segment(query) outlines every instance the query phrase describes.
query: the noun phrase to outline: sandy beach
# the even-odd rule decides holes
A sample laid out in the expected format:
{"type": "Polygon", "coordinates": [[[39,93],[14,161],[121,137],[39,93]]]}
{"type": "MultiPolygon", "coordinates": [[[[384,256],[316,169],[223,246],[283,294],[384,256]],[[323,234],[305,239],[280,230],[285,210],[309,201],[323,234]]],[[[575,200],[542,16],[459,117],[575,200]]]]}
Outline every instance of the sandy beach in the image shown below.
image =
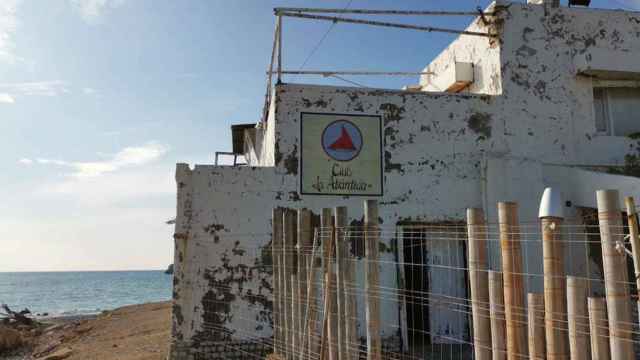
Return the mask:
{"type": "Polygon", "coordinates": [[[49,360],[58,359],[81,360],[93,359],[116,360],[165,360],[167,355],[170,331],[170,302],[162,302],[128,306],[109,311],[96,316],[68,318],[54,318],[45,320],[48,325],[40,336],[36,338],[32,347],[27,351],[11,356],[0,357],[0,359],[28,359],[49,360]]]}

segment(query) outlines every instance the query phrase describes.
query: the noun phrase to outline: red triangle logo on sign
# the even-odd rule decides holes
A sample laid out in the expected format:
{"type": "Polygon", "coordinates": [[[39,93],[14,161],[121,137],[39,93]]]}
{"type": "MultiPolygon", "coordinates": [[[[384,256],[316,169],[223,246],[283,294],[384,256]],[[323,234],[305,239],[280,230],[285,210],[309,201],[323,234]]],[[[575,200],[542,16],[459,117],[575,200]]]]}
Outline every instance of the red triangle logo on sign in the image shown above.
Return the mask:
{"type": "Polygon", "coordinates": [[[342,126],[341,133],[340,137],[333,143],[329,147],[329,149],[337,151],[351,151],[356,150],[350,135],[349,135],[344,126],[342,126]]]}

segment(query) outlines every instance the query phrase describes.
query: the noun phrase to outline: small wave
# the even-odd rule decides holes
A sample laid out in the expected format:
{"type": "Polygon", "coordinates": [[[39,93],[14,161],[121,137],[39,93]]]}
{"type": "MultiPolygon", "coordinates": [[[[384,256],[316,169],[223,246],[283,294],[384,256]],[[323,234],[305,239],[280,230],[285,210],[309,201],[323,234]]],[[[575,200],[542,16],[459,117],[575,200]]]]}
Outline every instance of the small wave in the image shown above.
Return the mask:
{"type": "Polygon", "coordinates": [[[72,318],[88,316],[99,315],[104,310],[99,309],[95,309],[91,310],[87,309],[76,309],[74,310],[56,311],[40,313],[35,314],[35,318],[38,319],[66,318],[72,318]]]}

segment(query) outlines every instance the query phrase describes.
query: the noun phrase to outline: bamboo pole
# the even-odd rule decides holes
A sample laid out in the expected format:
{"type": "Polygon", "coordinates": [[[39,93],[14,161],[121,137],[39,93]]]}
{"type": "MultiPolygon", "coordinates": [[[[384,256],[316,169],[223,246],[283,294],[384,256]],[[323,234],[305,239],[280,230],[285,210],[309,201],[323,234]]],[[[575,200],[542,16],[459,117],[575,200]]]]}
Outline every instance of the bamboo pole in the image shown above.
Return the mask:
{"type": "Polygon", "coordinates": [[[491,328],[489,312],[487,305],[489,301],[488,274],[487,274],[486,223],[482,209],[468,208],[467,213],[468,237],[468,257],[470,289],[472,305],[474,352],[476,360],[488,360],[492,358],[491,351],[491,328]]]}
{"type": "Polygon", "coordinates": [[[379,245],[378,210],[378,204],[376,200],[365,200],[364,205],[365,248],[366,267],[365,265],[365,293],[367,336],[367,360],[381,360],[380,320],[380,307],[378,295],[379,287],[378,249],[379,245]]]}
{"type": "Polygon", "coordinates": [[[627,213],[628,219],[628,223],[630,239],[632,249],[634,269],[635,269],[636,283],[637,289],[640,289],[640,239],[638,217],[635,204],[633,197],[625,197],[625,202],[627,213]]]}
{"type": "Polygon", "coordinates": [[[292,320],[290,328],[291,330],[291,345],[290,358],[295,359],[297,354],[299,350],[300,342],[299,344],[300,339],[299,335],[300,331],[299,324],[299,317],[298,308],[299,302],[298,295],[299,289],[298,282],[298,278],[297,274],[291,274],[291,292],[292,296],[291,305],[291,318],[292,320]]]}
{"type": "Polygon", "coordinates": [[[545,351],[546,347],[545,342],[545,312],[544,295],[536,293],[528,293],[528,333],[529,359],[545,359],[545,351]]]}
{"type": "MultiPolygon", "coordinates": [[[[347,341],[350,347],[351,359],[356,360],[360,359],[360,348],[357,333],[357,293],[352,289],[356,286],[356,266],[355,249],[352,251],[348,251],[348,258],[347,275],[345,278],[347,285],[347,289],[351,283],[352,290],[347,290],[346,300],[347,298],[347,341]]],[[[349,250],[351,241],[347,240],[347,249],[349,250]]],[[[348,231],[345,234],[346,238],[350,239],[348,231]]]]}
{"type": "Polygon", "coordinates": [[[587,305],[587,279],[569,276],[567,279],[567,310],[570,356],[571,360],[587,360],[590,358],[589,345],[590,341],[589,336],[589,327],[587,305]]]}
{"type": "Polygon", "coordinates": [[[619,194],[617,190],[598,190],[597,197],[598,215],[601,239],[607,308],[609,323],[609,338],[611,354],[611,358],[615,360],[622,360],[633,359],[633,349],[631,320],[631,313],[626,262],[626,255],[624,251],[620,252],[616,250],[616,245],[623,242],[624,235],[619,200],[619,194]]]}
{"type": "Polygon", "coordinates": [[[294,297],[292,290],[291,276],[294,268],[294,246],[296,227],[296,215],[294,211],[290,210],[285,210],[284,215],[284,221],[283,232],[284,236],[283,253],[283,276],[284,300],[285,328],[285,344],[286,348],[285,353],[286,358],[290,359],[294,349],[292,346],[294,342],[293,339],[293,320],[291,311],[294,297]]]}
{"type": "Polygon", "coordinates": [[[492,353],[492,360],[502,360],[506,359],[506,334],[505,325],[504,302],[504,297],[502,275],[500,272],[492,271],[488,271],[489,297],[489,302],[490,306],[489,310],[491,323],[492,353]]]}
{"type": "Polygon", "coordinates": [[[562,218],[549,216],[541,218],[543,251],[544,285],[544,317],[546,340],[547,359],[552,360],[565,360],[569,358],[567,331],[566,304],[566,288],[563,255],[563,246],[561,240],[561,226],[563,222],[562,218]]]}
{"type": "MultiPolygon", "coordinates": [[[[632,251],[632,255],[636,280],[636,296],[640,291],[640,239],[638,215],[633,197],[625,197],[625,204],[627,212],[629,232],[632,251]]],[[[637,301],[637,307],[640,314],[640,301],[637,301]]]]}
{"type": "Polygon", "coordinates": [[[281,347],[284,343],[283,329],[284,322],[282,310],[283,308],[283,293],[280,275],[282,264],[282,247],[283,241],[282,237],[283,223],[283,213],[282,208],[276,208],[272,210],[272,254],[273,270],[274,308],[274,313],[273,317],[274,321],[274,353],[278,354],[282,354],[282,349],[281,347]]]}
{"type": "Polygon", "coordinates": [[[609,341],[608,336],[609,338],[606,303],[604,298],[596,298],[588,297],[588,303],[589,323],[591,338],[591,360],[610,360],[609,341]]]}
{"type": "Polygon", "coordinates": [[[321,343],[321,359],[338,360],[338,348],[335,340],[337,336],[337,303],[335,287],[335,274],[333,264],[333,260],[335,249],[333,235],[334,237],[332,210],[329,208],[324,208],[321,215],[323,247],[324,251],[323,261],[325,285],[324,288],[324,299],[325,297],[323,316],[323,335],[321,343]]]}
{"type": "Polygon", "coordinates": [[[331,209],[323,208],[320,217],[320,229],[319,231],[320,245],[322,249],[322,277],[322,294],[323,298],[322,315],[320,334],[320,360],[326,360],[328,357],[328,348],[327,344],[328,340],[328,318],[329,298],[328,294],[329,274],[329,268],[328,266],[331,246],[329,241],[330,237],[327,234],[328,229],[330,229],[332,221],[331,213],[331,209]]]}
{"type": "Polygon", "coordinates": [[[503,276],[507,345],[507,359],[514,360],[527,356],[527,348],[526,317],[524,313],[525,306],[522,273],[522,260],[520,238],[518,221],[517,204],[510,202],[499,202],[498,207],[503,276]]]}
{"type": "Polygon", "coordinates": [[[347,264],[344,231],[347,221],[347,207],[334,207],[335,232],[334,237],[335,242],[336,260],[337,299],[338,325],[338,346],[339,356],[341,360],[348,360],[349,353],[347,341],[347,311],[346,296],[347,290],[345,278],[347,264]]]}
{"type": "Polygon", "coordinates": [[[317,267],[315,262],[316,258],[316,252],[318,240],[318,229],[315,227],[310,256],[307,262],[307,294],[305,308],[305,316],[303,332],[303,340],[305,344],[299,360],[309,359],[315,357],[315,354],[319,354],[317,335],[316,331],[317,327],[317,298],[316,300],[317,293],[316,289],[317,267]]]}
{"type": "Polygon", "coordinates": [[[299,288],[298,311],[299,321],[299,337],[298,341],[300,354],[304,354],[307,352],[308,342],[304,335],[307,327],[305,322],[306,308],[308,296],[307,292],[308,288],[307,284],[309,273],[307,259],[313,245],[313,237],[311,229],[312,225],[311,212],[307,209],[300,209],[298,212],[298,233],[297,237],[298,243],[298,256],[297,269],[299,288]]]}
{"type": "Polygon", "coordinates": [[[329,311],[328,342],[329,360],[339,360],[339,342],[338,333],[339,325],[338,320],[337,297],[337,291],[335,277],[335,272],[328,273],[329,283],[328,289],[329,293],[329,305],[330,303],[329,311]]]}
{"type": "Polygon", "coordinates": [[[404,228],[400,228],[397,234],[397,254],[398,290],[400,313],[400,327],[399,332],[401,339],[402,351],[406,353],[410,350],[409,345],[408,327],[407,318],[407,308],[406,283],[405,266],[406,264],[404,254],[405,247],[404,242],[404,238],[406,235],[404,228]]]}

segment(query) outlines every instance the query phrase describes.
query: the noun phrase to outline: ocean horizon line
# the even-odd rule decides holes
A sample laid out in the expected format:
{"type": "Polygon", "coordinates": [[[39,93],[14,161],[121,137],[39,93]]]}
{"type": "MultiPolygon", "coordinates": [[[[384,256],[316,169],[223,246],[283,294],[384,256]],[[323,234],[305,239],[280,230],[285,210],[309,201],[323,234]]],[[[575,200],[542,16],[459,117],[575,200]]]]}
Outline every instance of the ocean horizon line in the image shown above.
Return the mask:
{"type": "Polygon", "coordinates": [[[20,271],[22,270],[14,271],[6,271],[0,270],[0,274],[14,274],[21,273],[19,274],[32,273],[92,273],[125,272],[143,272],[162,271],[166,271],[166,266],[165,268],[147,269],[134,269],[112,270],[34,270],[20,271]]]}

